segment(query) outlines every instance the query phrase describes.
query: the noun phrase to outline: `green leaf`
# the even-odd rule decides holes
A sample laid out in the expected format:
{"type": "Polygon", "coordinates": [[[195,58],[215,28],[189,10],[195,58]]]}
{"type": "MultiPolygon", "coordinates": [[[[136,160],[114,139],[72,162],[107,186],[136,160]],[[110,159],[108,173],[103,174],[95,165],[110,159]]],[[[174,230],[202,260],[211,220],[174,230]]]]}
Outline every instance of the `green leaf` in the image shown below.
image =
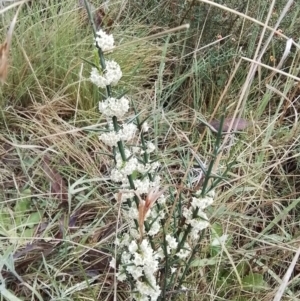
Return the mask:
{"type": "Polygon", "coordinates": [[[31,190],[29,189],[27,189],[22,192],[22,193],[19,200],[16,201],[16,204],[14,208],[14,212],[19,213],[24,213],[30,208],[31,202],[31,190]]]}
{"type": "Polygon", "coordinates": [[[248,275],[242,278],[242,283],[244,287],[244,288],[248,288],[263,289],[267,288],[267,285],[263,278],[263,276],[262,274],[254,273],[250,272],[248,275]]]}
{"type": "Polygon", "coordinates": [[[246,260],[242,261],[237,265],[237,268],[236,266],[237,271],[241,277],[245,276],[248,272],[250,268],[250,266],[248,262],[249,261],[244,261],[246,260]]]}
{"type": "Polygon", "coordinates": [[[33,212],[35,213],[31,213],[29,216],[26,224],[28,225],[26,226],[31,228],[35,225],[39,223],[41,219],[41,216],[40,212],[33,212]]]}
{"type": "Polygon", "coordinates": [[[133,180],[136,180],[138,175],[138,172],[137,171],[133,171],[131,175],[132,175],[133,180]]]}
{"type": "Polygon", "coordinates": [[[98,70],[98,66],[92,62],[82,57],[81,58],[81,59],[93,67],[97,68],[98,70]]]}
{"type": "Polygon", "coordinates": [[[220,246],[210,246],[210,254],[212,257],[216,257],[221,251],[222,250],[222,246],[218,245],[220,246]]]}
{"type": "Polygon", "coordinates": [[[26,228],[28,229],[24,229],[24,230],[20,236],[23,238],[28,238],[29,236],[29,238],[33,237],[34,233],[34,229],[32,228],[26,228]]]}
{"type": "Polygon", "coordinates": [[[219,261],[220,260],[215,258],[211,258],[209,259],[198,259],[193,261],[190,266],[193,267],[200,267],[211,266],[215,266],[219,261]]]}
{"type": "Polygon", "coordinates": [[[1,228],[8,229],[9,229],[11,222],[10,224],[11,218],[10,220],[10,215],[3,207],[0,212],[0,230],[1,228]]]}
{"type": "Polygon", "coordinates": [[[223,234],[223,229],[221,224],[219,223],[215,223],[211,226],[212,232],[212,239],[216,238],[217,237],[221,237],[223,234]]]}

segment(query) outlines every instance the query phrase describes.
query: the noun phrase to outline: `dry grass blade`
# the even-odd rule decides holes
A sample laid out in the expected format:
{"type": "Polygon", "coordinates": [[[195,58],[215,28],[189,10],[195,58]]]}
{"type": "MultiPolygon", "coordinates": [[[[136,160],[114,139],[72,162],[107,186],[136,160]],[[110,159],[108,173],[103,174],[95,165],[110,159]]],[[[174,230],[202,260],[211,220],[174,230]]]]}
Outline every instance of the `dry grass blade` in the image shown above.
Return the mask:
{"type": "Polygon", "coordinates": [[[27,1],[23,1],[18,8],[16,13],[12,21],[6,37],[6,39],[3,44],[0,45],[0,83],[4,83],[7,77],[9,65],[9,52],[11,44],[12,36],[17,19],[21,6],[27,1]]]}
{"type": "Polygon", "coordinates": [[[294,270],[296,264],[300,255],[300,247],[299,247],[285,275],[284,275],[282,283],[278,289],[278,290],[273,300],[274,301],[280,301],[287,286],[288,282],[289,279],[294,270]]]}
{"type": "Polygon", "coordinates": [[[7,77],[8,71],[8,55],[9,49],[7,41],[4,42],[4,43],[0,45],[0,79],[1,83],[4,83],[7,77]]]}
{"type": "MultiPolygon", "coordinates": [[[[211,5],[229,12],[239,16],[261,26],[262,26],[271,31],[274,31],[274,28],[264,23],[260,22],[260,21],[245,14],[233,9],[231,9],[224,5],[219,4],[215,2],[208,0],[196,0],[199,2],[205,3],[211,5]]],[[[289,40],[289,37],[280,32],[277,32],[278,36],[279,36],[287,40],[289,40]]],[[[294,1],[293,0],[289,0],[291,1],[287,2],[286,7],[288,7],[292,5],[294,1]]],[[[299,44],[293,41],[293,43],[298,49],[300,48],[299,44]]],[[[286,9],[284,9],[281,14],[283,17],[286,13],[287,12],[286,9]]]]}
{"type": "Polygon", "coordinates": [[[24,4],[25,3],[29,1],[27,0],[22,1],[16,2],[6,7],[1,10],[0,11],[0,15],[6,12],[7,11],[8,11],[13,8],[24,4]]]}
{"type": "Polygon", "coordinates": [[[291,74],[278,69],[272,67],[268,65],[262,63],[258,61],[254,60],[244,57],[241,58],[244,60],[250,62],[256,65],[258,65],[267,69],[274,71],[276,73],[281,74],[288,77],[293,79],[297,81],[300,81],[300,78],[291,74]]]}

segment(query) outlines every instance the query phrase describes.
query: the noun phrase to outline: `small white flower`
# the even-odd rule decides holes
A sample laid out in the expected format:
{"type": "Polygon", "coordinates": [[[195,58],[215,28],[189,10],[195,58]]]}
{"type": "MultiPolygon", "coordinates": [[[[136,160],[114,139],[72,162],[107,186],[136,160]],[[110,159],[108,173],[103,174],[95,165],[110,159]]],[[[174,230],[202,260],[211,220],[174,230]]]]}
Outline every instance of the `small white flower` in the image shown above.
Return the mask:
{"type": "Polygon", "coordinates": [[[124,271],[123,273],[119,272],[118,274],[117,272],[117,280],[121,282],[125,281],[127,278],[126,274],[124,271]]]}
{"type": "Polygon", "coordinates": [[[135,124],[131,123],[127,124],[123,124],[123,127],[124,128],[120,129],[119,134],[120,138],[124,141],[128,141],[134,138],[137,128],[135,124]]]}
{"type": "MultiPolygon", "coordinates": [[[[139,213],[137,208],[132,206],[133,207],[130,207],[126,215],[128,218],[129,219],[138,219],[139,213]]],[[[135,249],[134,253],[136,251],[135,249]]]]}
{"type": "Polygon", "coordinates": [[[146,120],[144,123],[143,121],[142,127],[142,131],[145,132],[143,133],[148,132],[149,128],[149,126],[146,120]]]}
{"type": "Polygon", "coordinates": [[[137,240],[140,239],[140,234],[138,230],[132,227],[130,230],[130,235],[132,238],[137,240]]]}
{"type": "MultiPolygon", "coordinates": [[[[156,162],[152,162],[150,166],[150,172],[152,172],[152,173],[156,171],[161,165],[158,161],[154,161],[156,162]]],[[[160,179],[158,175],[157,178],[158,179],[160,179]]]]}
{"type": "Polygon", "coordinates": [[[141,150],[140,147],[136,146],[133,146],[132,149],[133,154],[138,154],[136,155],[140,154],[141,150]]]}
{"type": "Polygon", "coordinates": [[[122,72],[120,67],[119,64],[112,60],[113,61],[106,61],[106,68],[104,74],[105,77],[108,83],[108,85],[114,86],[118,83],[122,76],[122,72]]]}
{"type": "Polygon", "coordinates": [[[114,39],[112,34],[108,34],[103,31],[101,28],[100,30],[96,32],[95,44],[103,51],[107,51],[111,52],[113,50],[114,46],[114,39]]]}
{"type": "Polygon", "coordinates": [[[152,256],[153,251],[152,248],[150,246],[149,242],[145,239],[143,239],[142,243],[140,245],[141,252],[145,255],[143,256],[148,256],[148,254],[151,258],[152,256]]]}
{"type": "Polygon", "coordinates": [[[192,228],[191,232],[190,233],[191,239],[195,241],[199,239],[200,235],[199,231],[195,228],[192,228]]]}
{"type": "Polygon", "coordinates": [[[122,72],[120,66],[114,61],[106,61],[106,67],[103,73],[103,75],[100,74],[98,69],[94,67],[93,67],[91,71],[90,78],[91,82],[100,88],[104,88],[109,85],[114,86],[118,83],[122,76],[122,72]]]}
{"type": "Polygon", "coordinates": [[[187,287],[183,286],[181,286],[181,288],[183,291],[187,291],[189,289],[187,287]]]}
{"type": "Polygon", "coordinates": [[[149,296],[151,301],[156,301],[160,295],[161,293],[161,291],[158,285],[154,284],[155,285],[151,284],[151,287],[148,283],[144,282],[138,281],[137,280],[135,289],[137,290],[137,293],[134,293],[133,296],[135,300],[140,301],[149,301],[149,296]]]}
{"type": "MultiPolygon", "coordinates": [[[[115,156],[116,160],[116,164],[115,168],[111,171],[111,175],[110,176],[112,181],[117,182],[122,182],[124,183],[123,188],[127,188],[128,186],[128,181],[127,176],[132,174],[137,168],[138,162],[137,158],[133,157],[131,157],[128,161],[124,162],[123,161],[119,153],[115,156]]],[[[128,152],[129,151],[125,150],[125,155],[128,159],[128,152]]]]}
{"type": "Polygon", "coordinates": [[[142,174],[144,174],[150,171],[150,164],[145,164],[139,163],[137,167],[137,171],[142,174]]]}
{"type": "MultiPolygon", "coordinates": [[[[118,152],[115,157],[116,163],[116,168],[121,169],[123,165],[123,160],[121,154],[118,152]]],[[[127,158],[131,156],[131,154],[129,150],[127,149],[125,149],[125,157],[127,158]]]]}
{"type": "Polygon", "coordinates": [[[134,258],[132,262],[137,266],[143,266],[144,264],[144,260],[141,254],[137,253],[135,253],[134,256],[134,258]]]}
{"type": "Polygon", "coordinates": [[[155,259],[164,259],[165,257],[163,249],[160,247],[159,247],[154,256],[155,259]]]}
{"type": "Polygon", "coordinates": [[[123,97],[119,98],[121,99],[112,98],[114,97],[110,97],[105,100],[101,102],[99,102],[99,111],[108,117],[111,117],[116,116],[117,118],[121,118],[128,112],[129,108],[129,101],[127,98],[123,97]]]}
{"type": "MultiPolygon", "coordinates": [[[[121,173],[119,169],[115,168],[111,171],[110,178],[111,180],[116,183],[128,181],[127,180],[126,174],[125,176],[122,172],[121,173]]],[[[123,198],[123,193],[122,195],[122,200],[123,198]]],[[[115,198],[118,199],[118,196],[115,198]]]]}
{"type": "Polygon", "coordinates": [[[156,148],[154,144],[153,143],[149,141],[148,143],[147,141],[147,146],[146,153],[150,154],[150,153],[154,152],[156,148]]]}
{"type": "Polygon", "coordinates": [[[134,180],[134,184],[136,189],[136,193],[140,195],[143,194],[147,194],[149,192],[150,186],[150,182],[149,178],[145,178],[142,180],[138,180],[140,179],[134,180]]]}
{"type": "Polygon", "coordinates": [[[99,137],[100,140],[105,144],[111,147],[116,146],[117,146],[117,142],[121,140],[120,139],[119,134],[114,131],[112,131],[110,132],[101,134],[99,137]]]}
{"type": "Polygon", "coordinates": [[[90,74],[90,78],[91,82],[97,86],[99,88],[105,88],[108,84],[107,79],[105,77],[101,76],[97,68],[93,67],[90,74]]]}
{"type": "Polygon", "coordinates": [[[135,280],[136,280],[142,276],[143,276],[143,268],[138,266],[130,265],[126,268],[126,269],[128,273],[130,273],[135,280]]]}
{"type": "Polygon", "coordinates": [[[192,218],[193,212],[192,214],[192,210],[190,207],[189,209],[185,207],[184,206],[182,213],[183,215],[186,219],[186,223],[190,223],[189,222],[192,218]]]}
{"type": "Polygon", "coordinates": [[[116,269],[116,259],[114,258],[112,258],[109,264],[109,266],[113,268],[114,269],[116,269]]]}
{"type": "MultiPolygon", "coordinates": [[[[209,222],[205,220],[207,217],[205,213],[203,212],[201,212],[201,218],[191,219],[190,221],[186,222],[191,225],[192,229],[191,233],[192,239],[196,240],[197,239],[199,238],[199,232],[205,229],[209,226],[209,222]]],[[[199,217],[199,214],[198,215],[199,217]]]]}
{"type": "Polygon", "coordinates": [[[125,163],[123,167],[120,171],[125,175],[131,175],[136,169],[136,165],[137,167],[138,162],[137,158],[133,157],[131,158],[125,163]]]}
{"type": "Polygon", "coordinates": [[[190,252],[189,246],[188,246],[186,242],[184,245],[184,249],[183,247],[176,255],[180,258],[183,259],[189,256],[190,252]]]}
{"type": "Polygon", "coordinates": [[[157,203],[161,205],[165,205],[166,203],[166,197],[163,195],[165,194],[161,195],[159,199],[158,198],[157,203]]]}
{"type": "Polygon", "coordinates": [[[138,246],[136,242],[134,240],[129,244],[128,248],[129,252],[133,254],[134,253],[138,250],[138,246]]]}
{"type": "Polygon", "coordinates": [[[166,235],[166,241],[167,241],[170,248],[172,249],[176,249],[178,244],[176,241],[176,238],[171,236],[172,235],[166,235]]]}
{"type": "Polygon", "coordinates": [[[130,242],[131,239],[128,233],[124,233],[121,238],[118,238],[119,242],[118,245],[115,241],[115,244],[119,247],[128,246],[130,242]]]}
{"type": "Polygon", "coordinates": [[[199,208],[201,210],[202,210],[209,206],[213,203],[213,198],[207,196],[203,198],[198,198],[194,197],[192,198],[192,202],[191,204],[194,209],[199,208]]]}
{"type": "Polygon", "coordinates": [[[159,221],[156,220],[156,221],[151,224],[151,228],[150,229],[147,233],[149,234],[147,235],[153,236],[157,234],[161,228],[159,221]]]}
{"type": "Polygon", "coordinates": [[[131,261],[131,254],[125,251],[125,252],[122,253],[122,255],[121,260],[123,264],[128,265],[131,261]]]}

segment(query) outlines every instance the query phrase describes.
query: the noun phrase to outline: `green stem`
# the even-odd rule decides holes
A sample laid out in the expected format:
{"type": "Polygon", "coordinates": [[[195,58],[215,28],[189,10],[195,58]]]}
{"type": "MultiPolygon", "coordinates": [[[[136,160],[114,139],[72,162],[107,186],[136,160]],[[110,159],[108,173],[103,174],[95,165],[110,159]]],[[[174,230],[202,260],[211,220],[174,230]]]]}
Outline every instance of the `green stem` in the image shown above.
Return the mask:
{"type": "Polygon", "coordinates": [[[190,267],[192,261],[196,252],[200,250],[199,249],[198,247],[204,235],[204,231],[202,231],[201,235],[199,237],[198,241],[196,245],[193,249],[189,258],[186,264],[182,275],[178,283],[178,287],[180,288],[187,272],[190,267]]]}

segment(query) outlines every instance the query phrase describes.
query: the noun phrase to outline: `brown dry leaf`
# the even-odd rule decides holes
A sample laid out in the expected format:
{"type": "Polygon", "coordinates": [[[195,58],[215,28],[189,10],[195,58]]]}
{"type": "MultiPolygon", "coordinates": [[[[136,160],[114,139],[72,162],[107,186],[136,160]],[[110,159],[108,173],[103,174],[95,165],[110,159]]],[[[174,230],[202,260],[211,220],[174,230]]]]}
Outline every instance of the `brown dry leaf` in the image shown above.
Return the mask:
{"type": "MultiPolygon", "coordinates": [[[[236,119],[230,118],[225,118],[223,123],[222,132],[227,132],[230,130],[234,129],[240,131],[241,131],[248,127],[250,124],[248,121],[242,118],[234,118],[236,119]],[[233,121],[232,127],[231,129],[229,128],[232,122],[233,121]]],[[[209,124],[218,132],[221,122],[218,120],[212,120],[209,124]]]]}
{"type": "MultiPolygon", "coordinates": [[[[27,244],[25,247],[20,250],[18,249],[13,255],[13,257],[15,260],[21,257],[30,255],[35,255],[38,253],[48,254],[53,250],[54,246],[53,244],[47,242],[39,241],[39,242],[27,244]]],[[[31,256],[27,257],[29,258],[31,256]]]]}
{"type": "Polygon", "coordinates": [[[68,190],[66,185],[62,177],[54,168],[50,166],[50,162],[49,158],[45,157],[44,157],[43,161],[42,166],[44,170],[45,174],[50,181],[51,183],[51,192],[52,192],[54,196],[58,197],[62,202],[67,203],[68,201],[68,190]]]}

